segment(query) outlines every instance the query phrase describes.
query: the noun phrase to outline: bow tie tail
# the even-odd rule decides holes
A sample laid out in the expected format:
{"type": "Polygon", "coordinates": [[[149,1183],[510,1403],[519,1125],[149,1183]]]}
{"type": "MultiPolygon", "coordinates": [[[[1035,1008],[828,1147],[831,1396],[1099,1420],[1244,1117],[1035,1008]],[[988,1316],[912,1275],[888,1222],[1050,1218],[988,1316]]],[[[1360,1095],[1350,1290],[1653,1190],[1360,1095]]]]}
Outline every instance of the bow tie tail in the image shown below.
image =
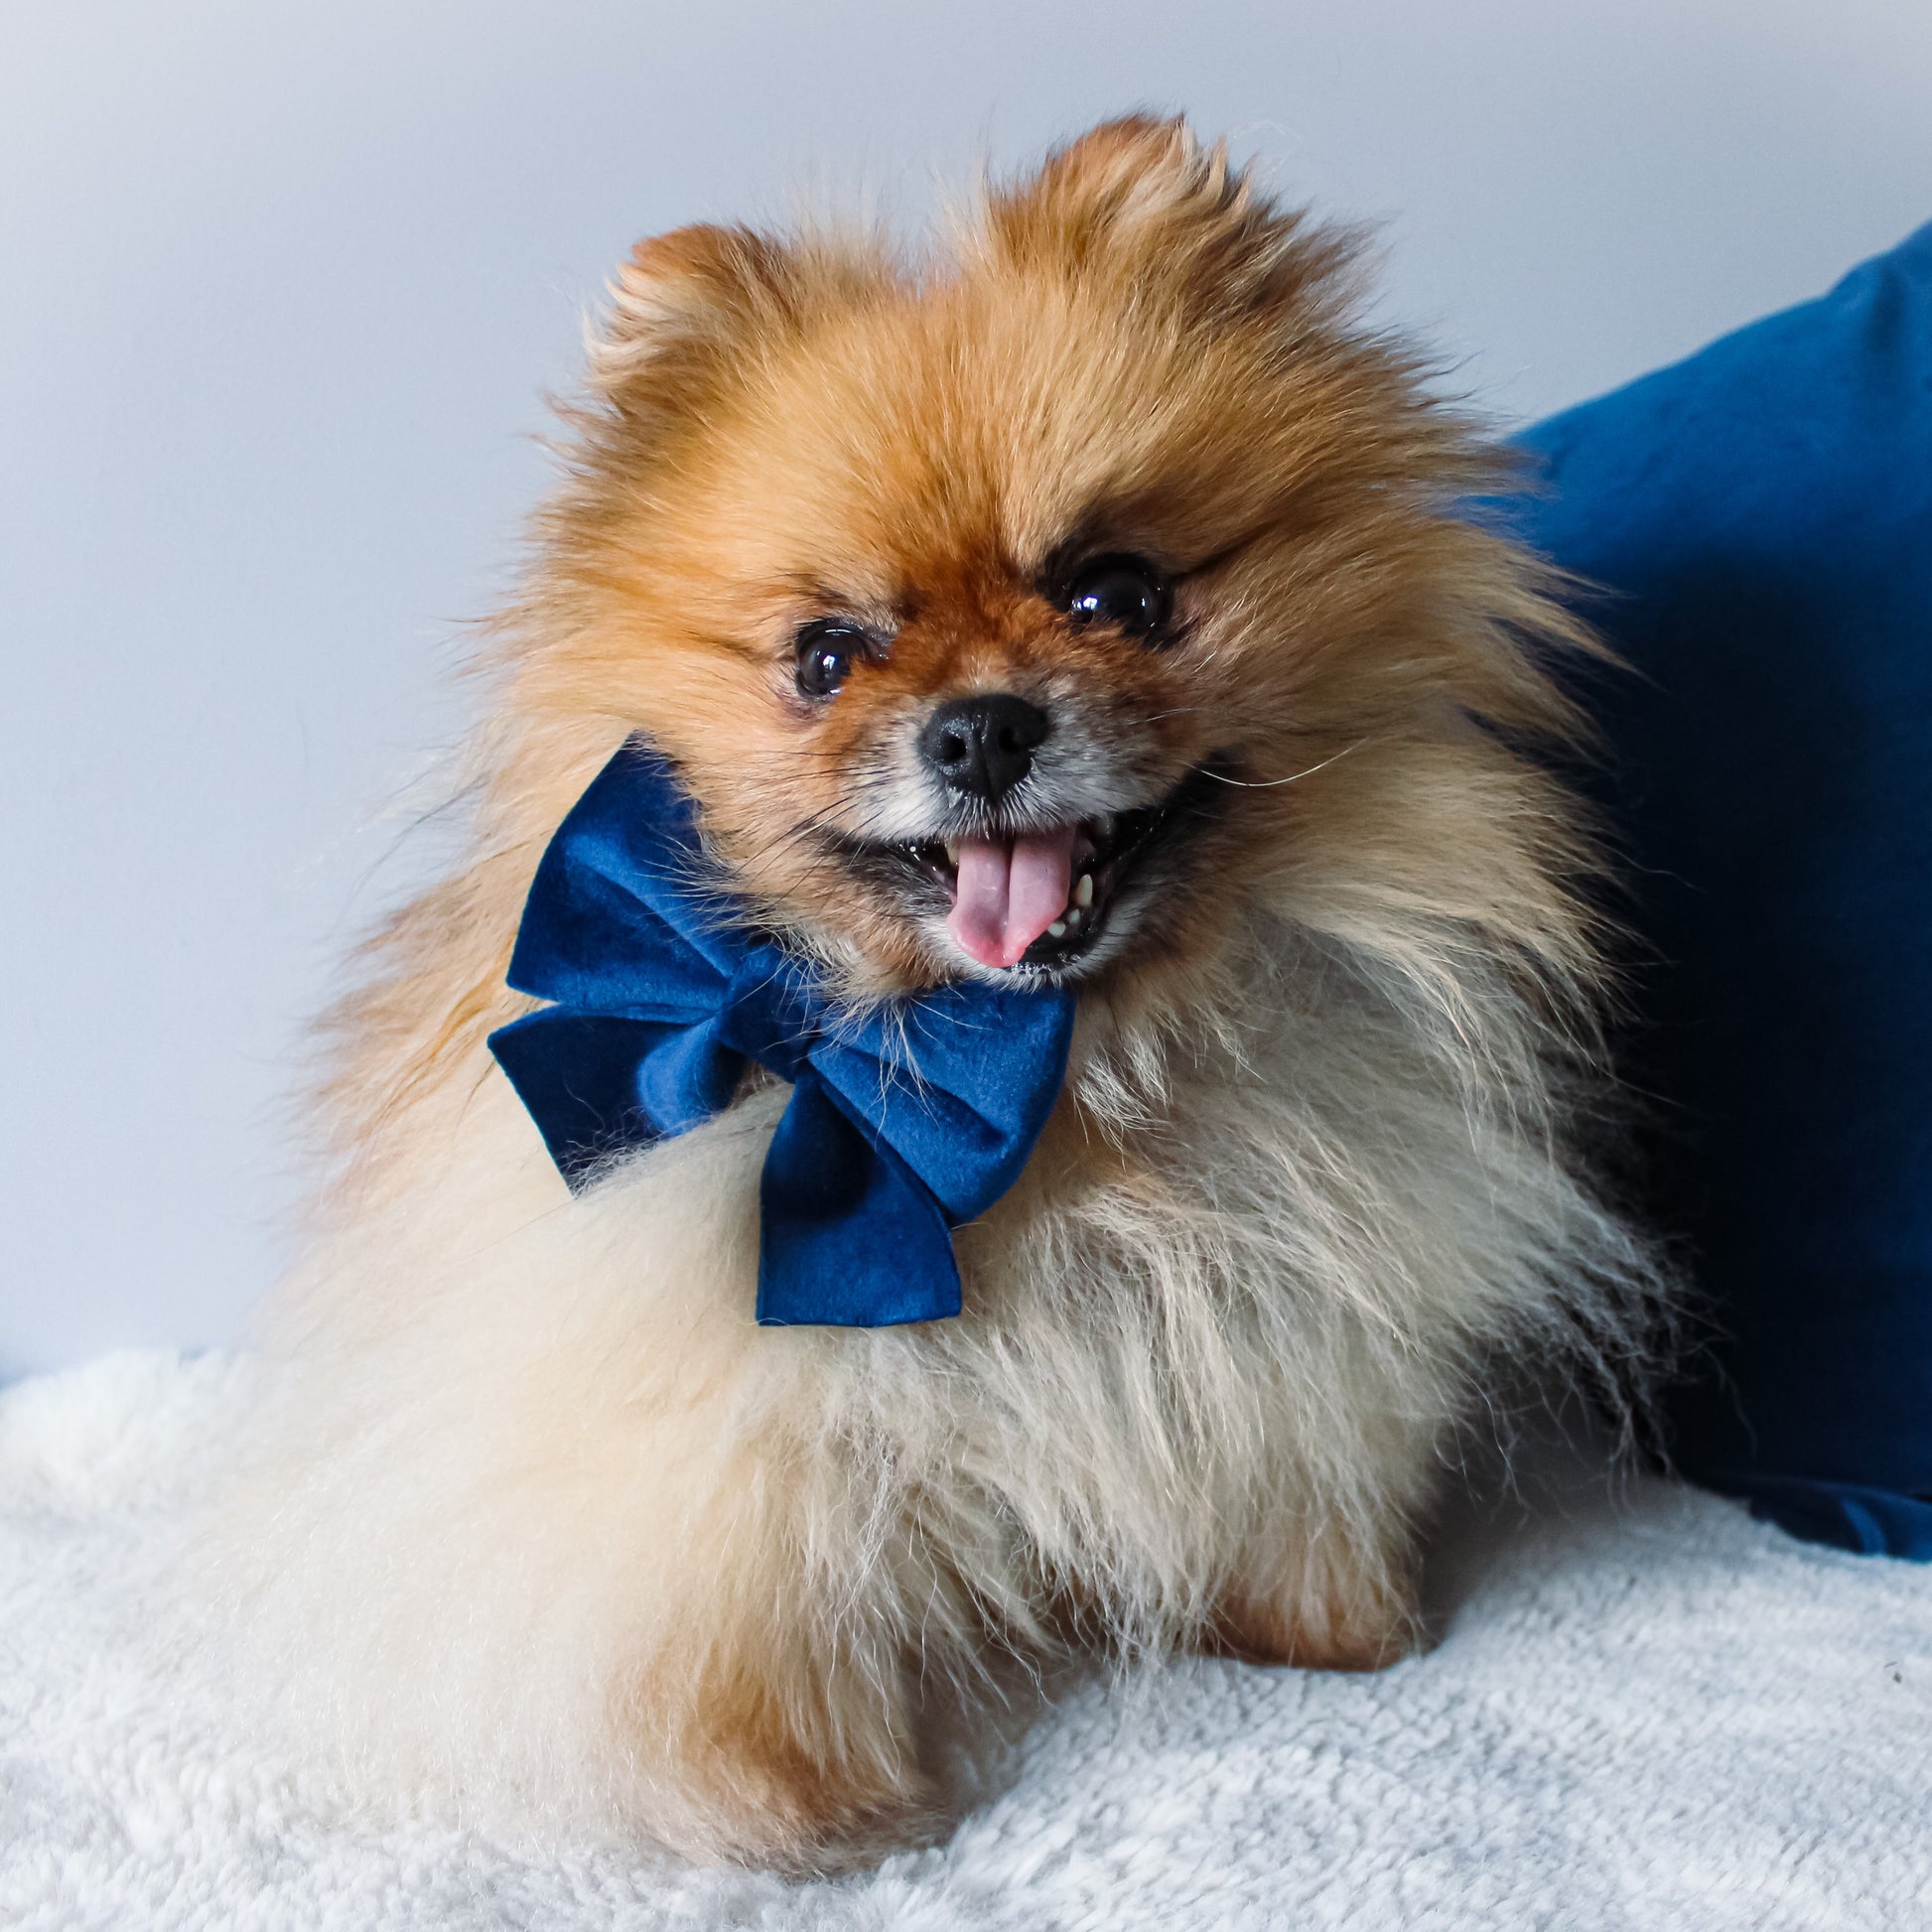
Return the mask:
{"type": "Polygon", "coordinates": [[[961,1290],[948,1219],[936,1196],[891,1148],[844,1112],[814,1069],[801,1071],[767,1153],[760,1183],[761,1239],[757,1316],[761,1325],[819,1324],[873,1326],[945,1319],[960,1313],[961,1290]]]}

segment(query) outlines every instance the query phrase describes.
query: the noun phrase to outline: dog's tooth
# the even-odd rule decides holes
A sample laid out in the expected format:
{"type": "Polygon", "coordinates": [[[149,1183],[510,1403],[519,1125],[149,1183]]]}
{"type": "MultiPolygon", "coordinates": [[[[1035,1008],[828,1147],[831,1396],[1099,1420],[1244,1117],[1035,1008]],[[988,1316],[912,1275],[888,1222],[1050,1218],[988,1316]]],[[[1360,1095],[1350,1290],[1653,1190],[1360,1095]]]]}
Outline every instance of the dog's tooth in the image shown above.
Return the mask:
{"type": "Polygon", "coordinates": [[[1074,895],[1074,902],[1076,906],[1083,909],[1091,906],[1094,895],[1093,879],[1090,873],[1083,873],[1078,880],[1074,895]]]}
{"type": "Polygon", "coordinates": [[[1064,938],[1068,929],[1066,921],[1057,920],[1050,923],[1046,929],[1049,936],[1055,939],[1064,938]]]}
{"type": "Polygon", "coordinates": [[[1064,915],[1064,922],[1069,930],[1077,927],[1081,922],[1083,913],[1076,905],[1067,909],[1064,915]]]}
{"type": "Polygon", "coordinates": [[[948,863],[957,868],[959,862],[961,847],[961,841],[955,837],[944,841],[944,849],[948,863]]]}

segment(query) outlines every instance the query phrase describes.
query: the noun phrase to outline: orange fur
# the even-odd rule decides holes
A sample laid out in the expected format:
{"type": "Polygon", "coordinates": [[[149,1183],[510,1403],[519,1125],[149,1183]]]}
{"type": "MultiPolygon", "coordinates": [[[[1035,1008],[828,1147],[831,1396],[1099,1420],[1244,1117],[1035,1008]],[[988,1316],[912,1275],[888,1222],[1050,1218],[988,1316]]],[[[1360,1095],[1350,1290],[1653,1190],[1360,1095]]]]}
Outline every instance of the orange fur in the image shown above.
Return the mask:
{"type": "Polygon", "coordinates": [[[583,1766],[575,1812],[715,1854],[815,1860],[881,1815],[920,1812],[905,1674],[970,1671],[975,1645],[1048,1642],[1058,1603],[1125,1652],[1192,1644],[1344,1667],[1389,1660],[1411,1641],[1411,1542],[1447,1442],[1510,1353],[1558,1353],[1611,1380],[1641,1357],[1654,1282],[1642,1252],[1574,1175],[1566,1118],[1587,1071],[1600,959],[1577,881],[1595,861],[1574,805],[1528,752],[1579,728],[1540,658],[1587,645],[1533,560],[1454,512],[1503,468],[1401,347],[1359,324],[1351,239],[1280,207],[1178,124],[1127,119],[1077,140],[915,260],[866,241],[694,226],[640,245],[621,270],[525,586],[485,657],[469,857],[387,924],[332,1025],[339,1049],[323,1103],[340,1176],[270,1333],[287,1398],[239,1520],[307,1523],[298,1555],[241,1567],[285,1677],[339,1667],[370,1763],[392,1756],[461,1792],[583,1766]],[[742,1136],[770,1130],[760,1099],[570,1203],[486,1056],[484,1035],[524,1007],[502,980],[532,867],[569,805],[626,733],[646,731],[687,774],[708,839],[757,907],[858,999],[921,989],[961,969],[928,922],[828,858],[821,829],[867,834],[865,773],[908,717],[950,693],[1007,687],[1075,694],[1149,797],[1226,753],[1225,790],[1119,949],[1084,982],[1073,1072],[1053,1124],[1015,1194],[958,1238],[968,1312],[947,1331],[759,1333],[750,1327],[742,1136]],[[1153,554],[1174,573],[1180,641],[1164,652],[1066,619],[1039,593],[1041,571],[1070,548],[1153,554]],[[436,1564],[477,1596],[450,1667],[515,1747],[379,1708],[413,1639],[356,1624],[437,1601],[436,1564]],[[330,1510],[400,1526],[417,1506],[372,1446],[389,1431],[414,1447],[427,1530],[394,1533],[359,1610],[288,1581],[319,1548],[363,1548],[330,1510]],[[827,705],[801,701],[791,679],[799,624],[827,614],[864,620],[891,643],[827,705]],[[488,1617],[607,1676],[576,1717],[507,1682],[488,1617]],[[432,1474],[485,1392],[500,1407],[458,1498],[432,1474]],[[550,1610],[488,1567],[515,1495],[530,1498],[500,1556],[559,1578],[550,1610]],[[717,1184],[687,1244],[671,1195],[717,1184]],[[413,1758],[376,1734],[416,1725],[413,1758]]]}

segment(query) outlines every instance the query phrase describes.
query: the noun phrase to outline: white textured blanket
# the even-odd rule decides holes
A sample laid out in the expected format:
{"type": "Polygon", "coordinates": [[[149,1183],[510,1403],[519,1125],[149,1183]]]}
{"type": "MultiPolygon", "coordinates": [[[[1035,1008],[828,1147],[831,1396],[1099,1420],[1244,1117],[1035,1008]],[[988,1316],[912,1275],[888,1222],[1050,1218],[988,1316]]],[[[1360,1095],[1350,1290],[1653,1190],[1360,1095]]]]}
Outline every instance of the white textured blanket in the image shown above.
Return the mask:
{"type": "Polygon", "coordinates": [[[1457,1605],[1442,1647],[1375,1678],[1324,1677],[1210,1662],[1176,1666],[1151,1701],[1080,1685],[1016,1742],[985,1800],[944,1844],[852,1878],[807,1884],[605,1853],[537,1856],[433,1824],[359,1820],[325,1788],[274,1769],[144,1661],[166,1529],[229,1426],[238,1378],[226,1362],[141,1355],[18,1386],[0,1396],[0,1924],[10,1928],[1073,1928],[1272,1927],[1695,1929],[1932,1928],[1932,1569],[1845,1557],[1793,1544],[1721,1500],[1651,1484],[1616,1505],[1578,1491],[1497,1512],[1462,1537],[1452,1567],[1457,1605]]]}

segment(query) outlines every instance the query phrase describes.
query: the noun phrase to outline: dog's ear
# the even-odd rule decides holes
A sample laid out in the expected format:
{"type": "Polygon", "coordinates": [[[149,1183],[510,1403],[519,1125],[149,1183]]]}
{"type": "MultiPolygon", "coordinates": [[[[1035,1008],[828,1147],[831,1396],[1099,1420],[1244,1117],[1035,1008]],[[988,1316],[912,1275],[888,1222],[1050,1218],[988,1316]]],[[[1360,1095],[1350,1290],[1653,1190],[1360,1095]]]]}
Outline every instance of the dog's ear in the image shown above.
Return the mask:
{"type": "Polygon", "coordinates": [[[788,329],[797,320],[797,280],[785,246],[749,228],[698,223],[639,241],[610,284],[611,303],[601,331],[590,340],[591,373],[596,384],[617,406],[647,405],[657,410],[695,399],[731,355],[763,331],[788,329]]]}
{"type": "Polygon", "coordinates": [[[826,229],[783,239],[744,226],[693,224],[640,241],[613,277],[607,314],[589,342],[591,379],[621,416],[657,422],[701,405],[735,361],[757,348],[801,332],[815,316],[874,299],[891,276],[891,265],[875,237],[826,229]]]}
{"type": "Polygon", "coordinates": [[[1204,148],[1182,119],[1136,115],[1104,123],[1051,154],[1034,176],[987,198],[984,231],[994,253],[1020,268],[1151,289],[1166,287],[1215,311],[1244,313],[1288,303],[1332,276],[1354,251],[1354,237],[1332,228],[1313,232],[1299,211],[1279,207],[1230,162],[1225,142],[1204,148]]]}
{"type": "Polygon", "coordinates": [[[1176,216],[1213,211],[1226,202],[1232,185],[1224,145],[1205,152],[1183,120],[1137,115],[1106,122],[1051,153],[1034,176],[993,197],[988,211],[995,236],[1015,255],[1049,249],[1063,259],[1081,259],[1146,229],[1171,227],[1176,216]]]}
{"type": "Polygon", "coordinates": [[[601,328],[590,339],[590,379],[621,412],[662,416],[697,404],[749,345],[796,331],[804,312],[845,278],[825,250],[775,240],[751,228],[729,228],[701,222],[640,240],[611,280],[611,301],[601,328]]]}

